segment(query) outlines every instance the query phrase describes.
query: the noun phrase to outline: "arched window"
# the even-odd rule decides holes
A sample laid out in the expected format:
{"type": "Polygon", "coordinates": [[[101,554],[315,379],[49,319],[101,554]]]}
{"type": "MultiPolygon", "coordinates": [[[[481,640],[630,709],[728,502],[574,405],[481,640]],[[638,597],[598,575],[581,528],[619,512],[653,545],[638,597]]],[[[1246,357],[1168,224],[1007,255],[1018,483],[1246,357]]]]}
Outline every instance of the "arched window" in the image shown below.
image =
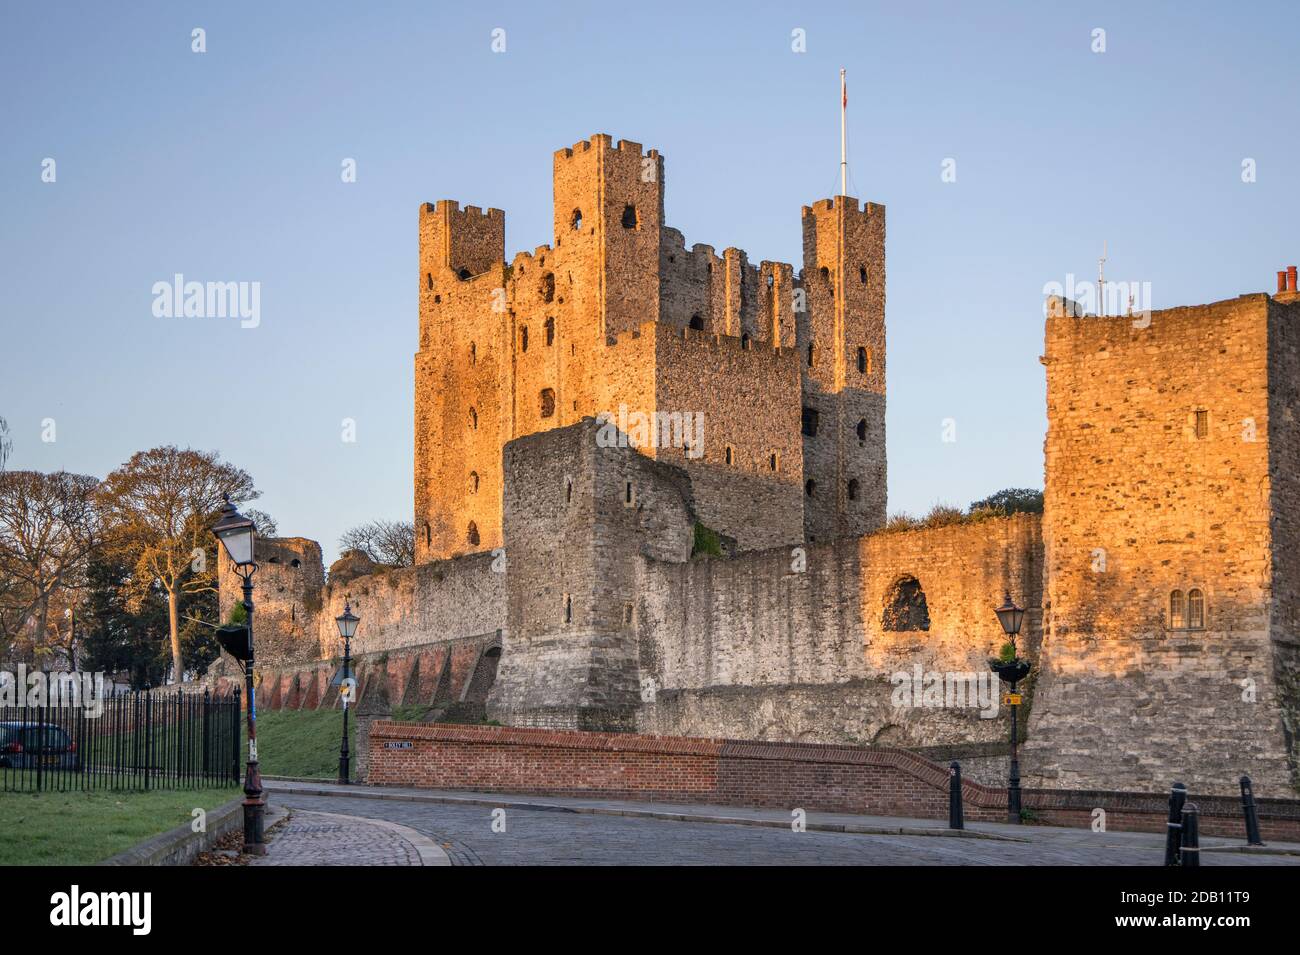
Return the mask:
{"type": "Polygon", "coordinates": [[[581,230],[583,223],[583,216],[580,209],[575,208],[572,213],[571,218],[571,226],[573,230],[581,230]]]}
{"type": "Polygon", "coordinates": [[[906,575],[897,579],[885,596],[881,628],[887,631],[928,631],[931,626],[925,594],[918,580],[914,576],[906,575]]]}
{"type": "Polygon", "coordinates": [[[471,365],[476,364],[476,343],[471,341],[469,348],[469,356],[471,365]]]}
{"type": "Polygon", "coordinates": [[[543,301],[547,303],[553,301],[555,289],[555,278],[553,273],[547,272],[542,278],[539,289],[543,301]]]}
{"type": "Polygon", "coordinates": [[[811,368],[814,364],[814,345],[811,341],[807,347],[807,365],[811,368]]]}
{"type": "Polygon", "coordinates": [[[621,221],[622,227],[626,229],[633,229],[637,228],[639,223],[637,213],[634,205],[627,204],[622,214],[621,221]]]}
{"type": "Polygon", "coordinates": [[[564,622],[569,624],[572,620],[572,606],[571,595],[565,593],[564,598],[564,622]]]}
{"type": "Polygon", "coordinates": [[[432,542],[431,537],[431,526],[428,522],[424,522],[424,532],[426,547],[431,547],[432,542]]]}
{"type": "Polygon", "coordinates": [[[1187,595],[1187,629],[1203,629],[1205,625],[1204,593],[1198,588],[1192,588],[1187,595]]]}
{"type": "Polygon", "coordinates": [[[434,287],[434,281],[431,273],[426,273],[427,287],[431,291],[434,287]]]}
{"type": "Polygon", "coordinates": [[[553,389],[547,388],[541,390],[540,397],[540,416],[543,418],[548,418],[554,415],[556,402],[555,397],[555,393],[553,389]]]}
{"type": "Polygon", "coordinates": [[[769,457],[769,469],[774,472],[779,470],[779,457],[776,452],[772,452],[769,457]]]}
{"type": "Polygon", "coordinates": [[[859,483],[856,478],[848,480],[847,489],[847,495],[849,500],[856,501],[859,495],[859,483]]]}
{"type": "Polygon", "coordinates": [[[865,265],[861,266],[859,271],[860,279],[861,284],[866,285],[868,281],[868,273],[865,265]]]}
{"type": "Polygon", "coordinates": [[[730,466],[734,461],[734,449],[729,445],[725,447],[725,463],[730,466]]]}
{"type": "Polygon", "coordinates": [[[478,492],[480,481],[478,473],[475,471],[471,471],[469,477],[469,492],[473,494],[478,492]]]}
{"type": "Polygon", "coordinates": [[[859,347],[857,350],[857,361],[858,371],[861,373],[866,373],[868,369],[867,351],[865,347],[859,347]]]}
{"type": "Polygon", "coordinates": [[[742,333],[741,339],[741,343],[742,349],[749,349],[751,340],[748,333],[742,333]]]}
{"type": "Polygon", "coordinates": [[[830,271],[828,267],[824,266],[820,268],[820,275],[822,279],[826,281],[830,281],[830,271]]]}
{"type": "Polygon", "coordinates": [[[548,347],[554,345],[555,335],[555,317],[547,317],[545,324],[545,342],[548,347]]]}
{"type": "Polygon", "coordinates": [[[472,546],[477,546],[480,542],[480,537],[478,529],[474,521],[470,521],[468,525],[466,539],[468,544],[472,546]]]}
{"type": "Polygon", "coordinates": [[[812,497],[815,495],[816,487],[816,482],[812,479],[808,479],[805,483],[805,493],[807,497],[812,497]]]}
{"type": "Polygon", "coordinates": [[[1184,593],[1180,590],[1175,590],[1170,593],[1169,614],[1169,629],[1184,629],[1186,625],[1184,593]]]}
{"type": "Polygon", "coordinates": [[[865,418],[859,420],[856,426],[856,434],[860,443],[864,443],[867,436],[867,423],[865,418]]]}
{"type": "Polygon", "coordinates": [[[573,494],[573,482],[572,478],[566,478],[566,503],[571,503],[573,494]]]}
{"type": "Polygon", "coordinates": [[[477,430],[478,424],[478,418],[476,410],[472,406],[469,410],[469,417],[471,430],[477,430]]]}
{"type": "Polygon", "coordinates": [[[528,328],[526,325],[520,327],[520,343],[521,351],[526,352],[528,348],[529,338],[528,328]]]}
{"type": "Polygon", "coordinates": [[[704,330],[704,322],[702,317],[698,313],[691,316],[689,323],[689,327],[694,330],[704,330]]]}

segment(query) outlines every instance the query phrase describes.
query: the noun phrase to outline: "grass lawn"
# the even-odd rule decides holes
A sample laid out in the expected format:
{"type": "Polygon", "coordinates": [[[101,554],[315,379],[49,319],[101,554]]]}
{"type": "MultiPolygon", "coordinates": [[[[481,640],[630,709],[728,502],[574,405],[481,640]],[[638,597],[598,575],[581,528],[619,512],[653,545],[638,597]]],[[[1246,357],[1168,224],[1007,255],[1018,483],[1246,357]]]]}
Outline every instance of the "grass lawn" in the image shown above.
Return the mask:
{"type": "MultiPolygon", "coordinates": [[[[264,775],[314,778],[337,780],[342,727],[342,711],[333,709],[305,710],[276,710],[264,709],[257,713],[258,754],[261,771],[264,775]]],[[[349,714],[349,747],[355,779],[356,733],[355,711],[349,714]]],[[[241,770],[247,755],[246,732],[240,758],[241,770]]]]}
{"type": "Polygon", "coordinates": [[[195,807],[210,811],[242,793],[237,787],[141,792],[86,792],[0,793],[0,865],[88,865],[98,862],[151,837],[190,821],[195,807]]]}

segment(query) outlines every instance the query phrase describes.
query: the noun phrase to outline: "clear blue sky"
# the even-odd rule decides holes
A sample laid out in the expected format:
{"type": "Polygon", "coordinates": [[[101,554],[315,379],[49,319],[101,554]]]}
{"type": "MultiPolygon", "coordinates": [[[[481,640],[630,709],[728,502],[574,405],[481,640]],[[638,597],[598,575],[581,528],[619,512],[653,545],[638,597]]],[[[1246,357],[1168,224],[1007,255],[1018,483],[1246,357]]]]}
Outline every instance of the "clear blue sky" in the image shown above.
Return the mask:
{"type": "Polygon", "coordinates": [[[666,157],[667,219],[693,242],[745,248],[752,258],[800,262],[799,206],[838,191],[838,68],[848,68],[851,193],[888,205],[888,437],[890,510],[923,511],[938,500],[962,505],[1005,486],[1042,486],[1042,289],[1046,282],[1094,276],[1102,239],[1109,241],[1108,278],[1151,282],[1155,307],[1206,302],[1271,288],[1275,269],[1300,260],[1300,64],[1295,6],[1284,3],[726,4],[6,3],[0,11],[0,354],[0,409],[14,436],[12,467],[105,474],[136,450],[168,442],[214,450],[251,472],[282,532],[319,538],[330,556],[344,528],[371,517],[409,518],[412,505],[412,358],[417,336],[416,221],[418,203],[443,197],[506,210],[508,254],[550,241],[551,151],[601,131],[659,148],[666,157]],[[154,318],[152,286],[178,272],[192,279],[261,282],[261,327],[242,330],[235,321],[154,318]],[[359,181],[341,183],[340,163],[355,157],[359,181]],[[357,420],[357,443],[340,441],[342,418],[357,420]],[[207,53],[191,53],[192,28],[206,29],[207,53]],[[957,183],[940,182],[941,162],[957,159],[957,183]],[[957,442],[941,442],[942,419],[957,419],[957,442]],[[1241,161],[1256,159],[1258,182],[1241,182],[1241,161]],[[807,53],[791,52],[792,29],[806,29],[807,53]],[[40,181],[45,157],[57,160],[57,183],[40,181]],[[493,28],[506,29],[506,53],[490,51],[493,28]],[[1090,51],[1095,27],[1106,29],[1106,53],[1090,51]],[[44,418],[56,419],[56,442],[40,441],[44,418]]]}

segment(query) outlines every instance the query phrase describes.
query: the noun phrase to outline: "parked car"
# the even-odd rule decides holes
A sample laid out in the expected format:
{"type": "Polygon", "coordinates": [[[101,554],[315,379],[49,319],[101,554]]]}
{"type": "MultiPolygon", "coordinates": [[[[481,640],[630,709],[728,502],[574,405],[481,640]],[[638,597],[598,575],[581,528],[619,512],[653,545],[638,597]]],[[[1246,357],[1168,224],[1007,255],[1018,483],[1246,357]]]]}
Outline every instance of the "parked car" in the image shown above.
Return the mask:
{"type": "Polygon", "coordinates": [[[63,728],[53,724],[10,722],[0,722],[0,768],[35,770],[38,766],[50,770],[80,771],[81,763],[75,742],[63,728]]]}

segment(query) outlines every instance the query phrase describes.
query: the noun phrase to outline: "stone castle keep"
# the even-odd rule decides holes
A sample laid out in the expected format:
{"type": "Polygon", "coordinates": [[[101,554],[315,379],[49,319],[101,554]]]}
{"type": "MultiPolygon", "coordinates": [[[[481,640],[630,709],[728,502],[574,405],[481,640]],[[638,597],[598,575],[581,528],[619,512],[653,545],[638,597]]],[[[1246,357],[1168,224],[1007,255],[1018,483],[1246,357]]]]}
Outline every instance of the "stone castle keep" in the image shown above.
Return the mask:
{"type": "MultiPolygon", "coordinates": [[[[325,575],[319,545],[300,537],[260,541],[256,599],[262,706],[337,705],[330,683],[341,650],[333,622],[347,598],[363,620],[356,638],[362,699],[422,708],[425,718],[561,728],[903,747],[935,756],[961,755],[968,773],[993,780],[1004,774],[1008,711],[984,719],[976,707],[895,704],[898,674],[982,673],[1005,639],[992,610],[1007,589],[1028,611],[1019,649],[1032,661],[1022,765],[1028,786],[1161,791],[1177,777],[1201,793],[1232,792],[1245,772],[1264,796],[1295,795],[1300,686],[1300,313],[1293,270],[1277,291],[1131,318],[1079,316],[1073,302],[1049,300],[1044,353],[1048,404],[1044,511],[912,530],[885,529],[885,208],[839,195],[802,209],[803,268],[694,244],[664,223],[664,161],[657,151],[600,135],[554,154],[554,243],[505,261],[504,213],[443,201],[419,208],[419,335],[415,366],[415,567],[385,569],[348,554],[325,575]]],[[[239,590],[222,566],[222,612],[239,590]]]]}

